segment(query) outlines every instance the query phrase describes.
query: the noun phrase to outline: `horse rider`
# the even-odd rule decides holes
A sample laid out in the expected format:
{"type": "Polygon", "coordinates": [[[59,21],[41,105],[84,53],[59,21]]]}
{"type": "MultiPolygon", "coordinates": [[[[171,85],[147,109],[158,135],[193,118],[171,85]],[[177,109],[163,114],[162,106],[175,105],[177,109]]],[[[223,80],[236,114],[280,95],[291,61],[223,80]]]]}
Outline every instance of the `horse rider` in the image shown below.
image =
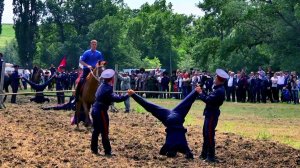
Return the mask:
{"type": "Polygon", "coordinates": [[[78,84],[77,83],[76,92],[76,102],[79,98],[80,90],[86,78],[90,72],[93,67],[94,69],[98,61],[103,61],[104,59],[104,58],[101,52],[97,50],[96,51],[97,45],[97,41],[95,40],[91,40],[90,43],[90,49],[85,51],[81,57],[79,62],[83,65],[83,72],[81,76],[81,78],[78,84]]]}
{"type": "Polygon", "coordinates": [[[216,162],[215,157],[215,129],[217,125],[219,116],[220,114],[220,107],[223,103],[225,99],[225,92],[224,83],[229,77],[229,76],[225,71],[221,69],[217,69],[216,72],[217,77],[215,78],[214,83],[213,91],[208,94],[206,94],[201,88],[199,98],[206,104],[203,115],[205,116],[203,130],[203,138],[204,140],[202,150],[200,157],[200,159],[202,159],[206,161],[207,162],[216,162]]]}
{"type": "Polygon", "coordinates": [[[183,125],[185,117],[189,111],[193,103],[199,95],[201,89],[198,85],[190,94],[185,97],[185,99],[172,110],[167,109],[157,105],[151,103],[147,101],[139,95],[135,94],[133,90],[129,90],[128,92],[135,101],[148,111],[155,117],[163,123],[166,127],[166,140],[163,146],[160,151],[160,155],[165,155],[169,157],[175,157],[177,154],[177,152],[183,153],[187,159],[194,159],[193,155],[188,145],[187,140],[185,135],[187,130],[183,125]]]}
{"type": "Polygon", "coordinates": [[[109,119],[108,112],[107,112],[110,105],[114,102],[121,102],[127,100],[129,96],[128,94],[121,96],[118,95],[113,93],[113,87],[115,71],[111,69],[107,69],[102,72],[101,77],[104,81],[98,88],[96,92],[96,99],[94,104],[93,105],[92,109],[93,127],[93,131],[91,141],[91,150],[93,154],[98,154],[98,139],[100,132],[101,134],[103,147],[106,156],[112,156],[111,149],[111,147],[108,134],[109,134],[109,119]]]}

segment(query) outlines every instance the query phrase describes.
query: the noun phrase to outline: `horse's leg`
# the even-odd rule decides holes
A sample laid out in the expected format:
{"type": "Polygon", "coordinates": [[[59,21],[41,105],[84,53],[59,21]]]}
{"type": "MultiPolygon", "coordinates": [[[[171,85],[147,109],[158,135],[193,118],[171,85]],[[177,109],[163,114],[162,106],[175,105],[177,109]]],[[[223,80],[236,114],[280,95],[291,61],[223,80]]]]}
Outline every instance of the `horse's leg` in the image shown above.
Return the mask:
{"type": "Polygon", "coordinates": [[[88,115],[89,122],[92,126],[92,121],[91,112],[91,108],[92,104],[88,104],[88,112],[87,116],[88,115]]]}
{"type": "Polygon", "coordinates": [[[89,117],[89,111],[88,104],[85,102],[82,103],[85,115],[85,126],[88,127],[90,125],[89,120],[90,122],[89,117]]]}
{"type": "Polygon", "coordinates": [[[77,128],[79,128],[80,116],[81,108],[82,104],[81,101],[77,101],[76,103],[76,107],[75,116],[77,128]]]}

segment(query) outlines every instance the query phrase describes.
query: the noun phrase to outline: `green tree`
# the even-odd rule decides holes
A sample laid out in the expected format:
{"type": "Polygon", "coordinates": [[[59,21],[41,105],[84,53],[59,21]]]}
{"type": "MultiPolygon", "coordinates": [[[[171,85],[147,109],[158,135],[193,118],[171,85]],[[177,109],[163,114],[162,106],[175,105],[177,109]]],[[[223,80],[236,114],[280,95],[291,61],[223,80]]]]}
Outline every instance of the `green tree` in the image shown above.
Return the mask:
{"type": "Polygon", "coordinates": [[[155,57],[152,59],[151,59],[147,57],[146,56],[143,60],[142,58],[142,63],[141,67],[149,69],[154,69],[160,67],[161,67],[161,65],[160,60],[156,57],[155,57]]]}
{"type": "Polygon", "coordinates": [[[41,6],[41,2],[37,0],[19,1],[21,0],[13,0],[13,4],[14,8],[13,7],[14,17],[14,27],[17,41],[18,45],[18,54],[20,59],[20,63],[23,65],[27,65],[32,68],[32,64],[36,49],[36,41],[38,29],[38,27],[37,23],[39,18],[39,14],[41,6]]]}
{"type": "Polygon", "coordinates": [[[4,0],[0,0],[0,34],[2,34],[2,19],[4,8],[4,0]]]}
{"type": "Polygon", "coordinates": [[[5,57],[5,62],[10,63],[16,64],[20,64],[20,60],[19,59],[17,50],[18,46],[17,48],[17,43],[15,39],[13,40],[12,40],[6,44],[5,48],[3,49],[3,53],[5,57]]]}

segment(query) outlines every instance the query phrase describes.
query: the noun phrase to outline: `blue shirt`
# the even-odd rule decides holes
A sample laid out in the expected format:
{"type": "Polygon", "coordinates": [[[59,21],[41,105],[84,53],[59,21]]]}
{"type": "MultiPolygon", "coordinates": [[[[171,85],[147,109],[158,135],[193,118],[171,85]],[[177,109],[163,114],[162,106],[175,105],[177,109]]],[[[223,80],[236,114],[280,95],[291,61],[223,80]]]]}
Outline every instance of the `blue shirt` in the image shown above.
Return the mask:
{"type": "MultiPolygon", "coordinates": [[[[81,62],[82,61],[86,63],[94,68],[95,68],[96,65],[98,61],[103,61],[104,59],[103,55],[102,54],[102,53],[97,50],[93,51],[91,49],[86,51],[85,51],[81,58],[81,62]]],[[[85,65],[84,68],[87,68],[85,65]]]]}

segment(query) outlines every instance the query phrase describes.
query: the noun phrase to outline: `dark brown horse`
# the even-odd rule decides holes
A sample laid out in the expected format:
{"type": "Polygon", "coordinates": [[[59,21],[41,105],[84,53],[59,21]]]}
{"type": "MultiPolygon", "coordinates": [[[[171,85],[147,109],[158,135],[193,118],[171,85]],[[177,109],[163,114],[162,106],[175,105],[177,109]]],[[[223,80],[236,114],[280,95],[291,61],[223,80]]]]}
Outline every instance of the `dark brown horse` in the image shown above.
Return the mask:
{"type": "Polygon", "coordinates": [[[100,78],[101,74],[103,71],[106,64],[106,62],[104,61],[99,61],[97,64],[95,69],[89,73],[84,84],[83,85],[80,89],[80,94],[79,99],[76,103],[76,110],[75,115],[77,119],[76,123],[78,129],[80,120],[79,121],[80,116],[80,112],[82,108],[83,108],[85,116],[85,126],[89,126],[91,124],[91,120],[89,114],[90,109],[95,100],[95,94],[100,83],[100,78]]]}

